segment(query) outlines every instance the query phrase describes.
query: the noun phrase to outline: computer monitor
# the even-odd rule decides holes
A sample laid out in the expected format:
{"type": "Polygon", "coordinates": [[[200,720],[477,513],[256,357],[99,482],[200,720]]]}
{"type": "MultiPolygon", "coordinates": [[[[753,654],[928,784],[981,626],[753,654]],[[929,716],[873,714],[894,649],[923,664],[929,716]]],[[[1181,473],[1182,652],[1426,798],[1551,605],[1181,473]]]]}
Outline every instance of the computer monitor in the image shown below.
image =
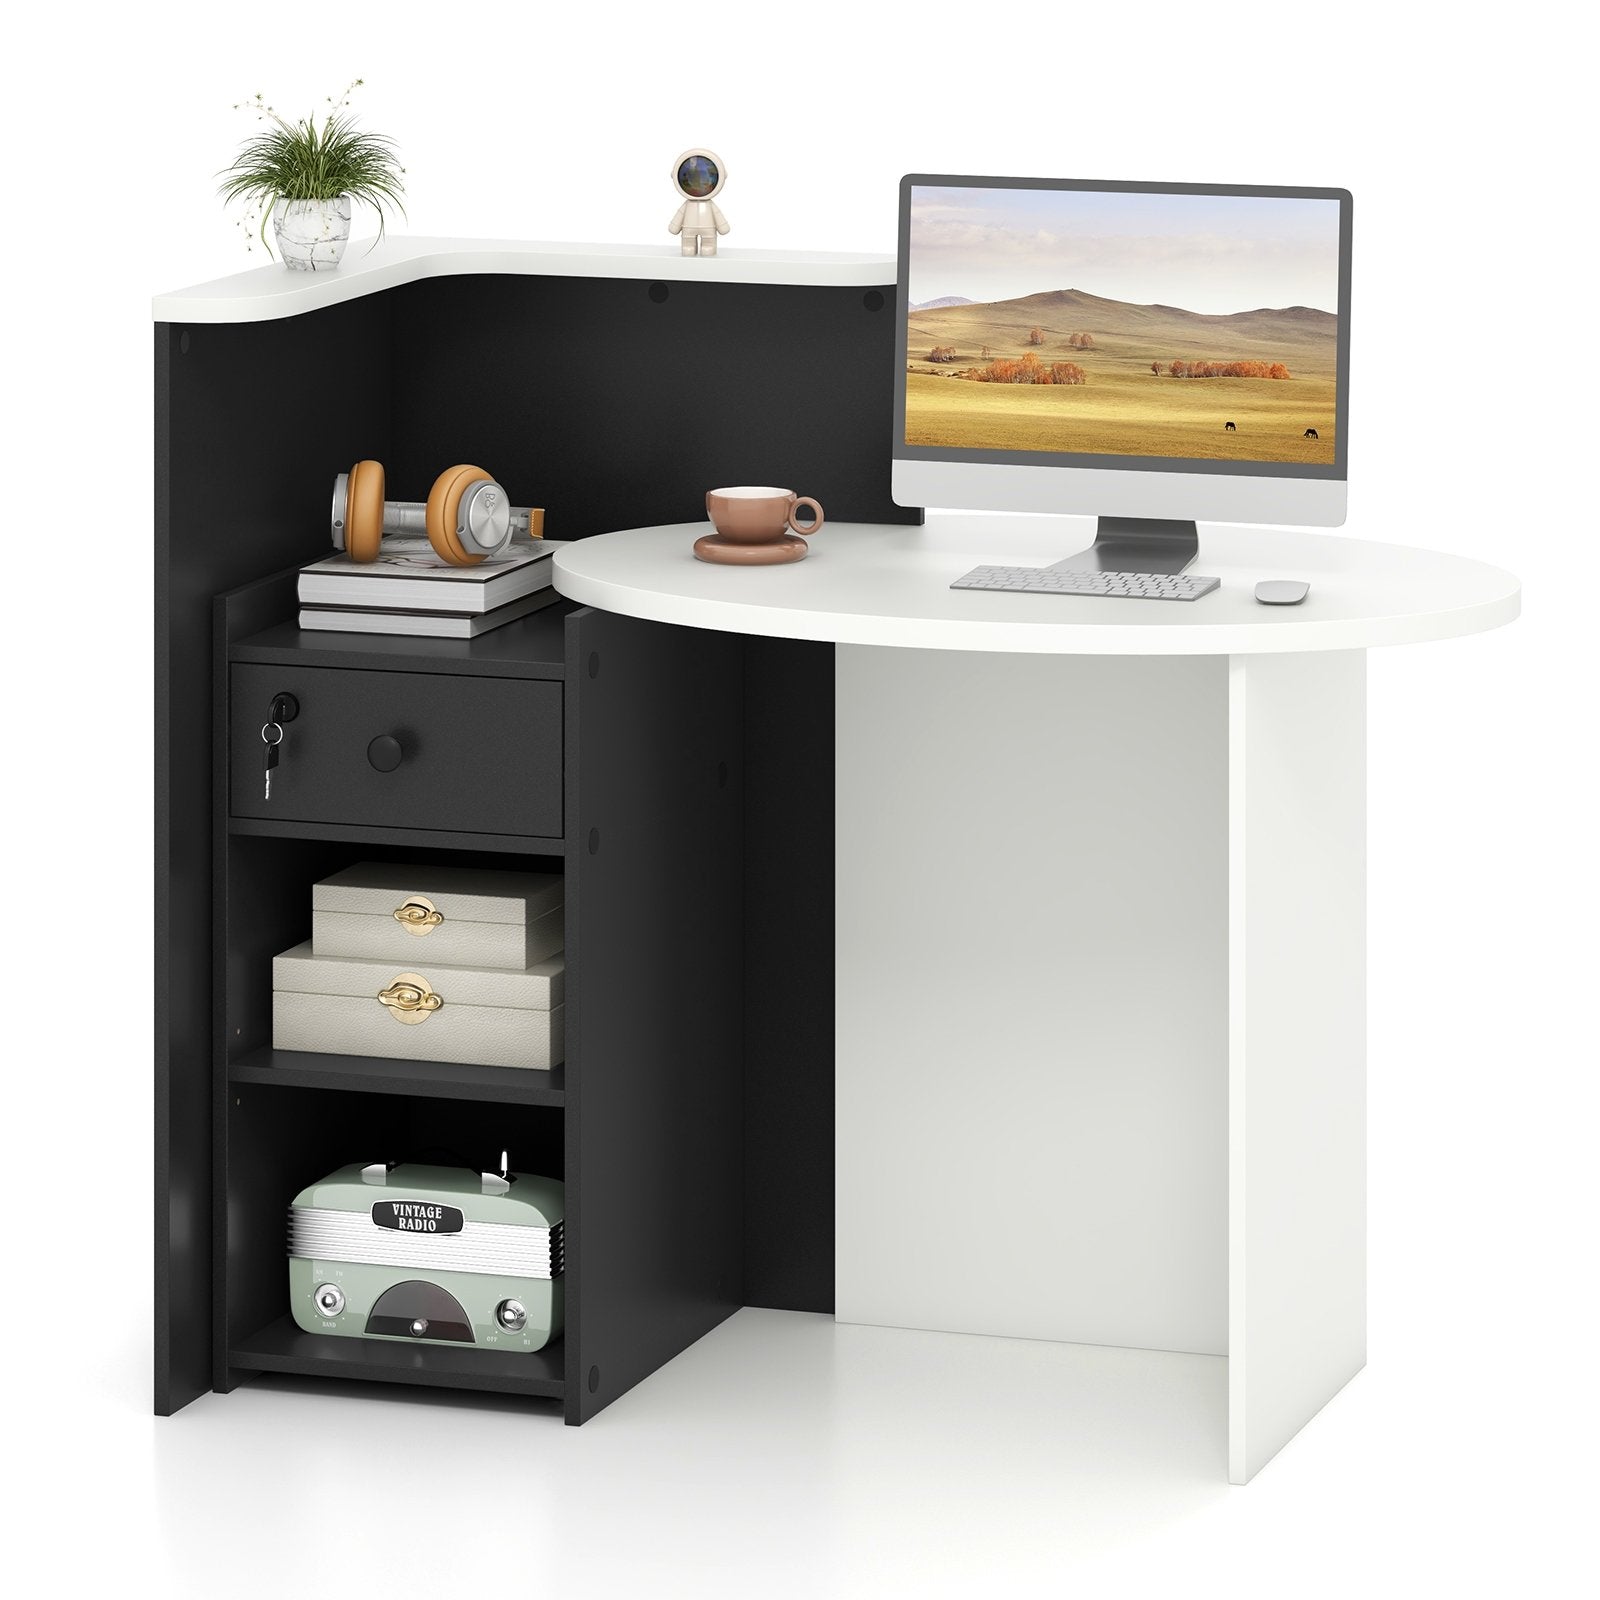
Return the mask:
{"type": "Polygon", "coordinates": [[[1066,564],[1127,571],[1178,572],[1196,553],[1195,520],[1340,525],[1346,504],[1351,197],[1346,190],[913,175],[902,181],[900,201],[898,359],[892,493],[902,505],[1098,515],[1097,545],[1066,564]]]}

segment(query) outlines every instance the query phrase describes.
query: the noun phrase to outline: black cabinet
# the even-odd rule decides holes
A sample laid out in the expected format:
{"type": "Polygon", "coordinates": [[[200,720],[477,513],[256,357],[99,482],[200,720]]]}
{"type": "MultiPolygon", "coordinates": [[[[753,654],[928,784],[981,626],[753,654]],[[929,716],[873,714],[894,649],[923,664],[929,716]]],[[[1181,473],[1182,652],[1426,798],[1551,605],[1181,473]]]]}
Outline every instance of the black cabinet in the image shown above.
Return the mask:
{"type": "Polygon", "coordinates": [[[480,461],[563,538],[700,516],[705,488],[718,481],[796,482],[843,520],[920,521],[889,500],[893,290],[702,282],[656,294],[646,281],[467,275],[411,284],[271,322],[156,327],[156,1408],[164,1413],[267,1372],[465,1388],[559,1401],[568,1422],[583,1422],[743,1303],[832,1310],[832,648],[677,629],[560,604],[468,641],[309,633],[296,628],[295,567],[325,554],[329,478],[362,456],[384,458],[395,494],[417,496],[450,461],[480,461]],[[308,936],[312,883],[362,858],[566,872],[567,1049],[553,1073],[277,1052],[271,1045],[271,956],[308,936]],[[562,1177],[567,1185],[565,1337],[536,1357],[305,1335],[289,1318],[281,1219],[297,1189],[347,1161],[401,1155],[431,1145],[562,1177]],[[279,693],[299,701],[267,799],[261,727],[279,693]],[[306,370],[344,373],[335,406],[305,403],[306,370]],[[476,380],[441,405],[440,377],[467,362],[476,380]],[[777,336],[793,352],[777,394],[768,357],[777,336]]]}
{"type": "Polygon", "coordinates": [[[373,637],[335,666],[302,664],[316,640],[282,626],[245,631],[292,600],[292,572],[223,596],[218,606],[220,734],[231,767],[226,813],[218,819],[217,994],[225,1074],[216,1094],[214,1165],[228,1201],[212,1268],[219,1310],[211,1387],[225,1391],[256,1371],[320,1373],[561,1398],[568,1421],[583,1422],[743,1303],[743,641],[560,605],[544,627],[467,656],[409,659],[402,639],[373,637]],[[567,878],[566,1063],[553,1073],[289,1053],[271,1048],[271,956],[307,934],[312,883],[340,866],[369,857],[562,870],[567,878]],[[307,1334],[287,1316],[280,1210],[297,1189],[344,1162],[439,1145],[489,1166],[507,1148],[515,1165],[566,1181],[566,1334],[534,1359],[416,1345],[400,1360],[392,1347],[307,1334]],[[261,719],[281,693],[298,701],[269,801],[263,799],[261,719]],[[375,729],[391,729],[404,757],[391,771],[375,770],[366,751],[375,729]]]}

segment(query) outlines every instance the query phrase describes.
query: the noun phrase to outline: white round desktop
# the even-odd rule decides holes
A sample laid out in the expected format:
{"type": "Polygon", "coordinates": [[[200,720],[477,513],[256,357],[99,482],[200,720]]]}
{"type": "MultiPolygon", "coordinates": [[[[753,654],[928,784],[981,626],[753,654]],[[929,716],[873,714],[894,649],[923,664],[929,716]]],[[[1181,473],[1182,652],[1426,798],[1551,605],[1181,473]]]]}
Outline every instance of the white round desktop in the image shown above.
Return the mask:
{"type": "Polygon", "coordinates": [[[687,626],[842,643],[950,650],[1108,655],[1231,654],[1347,649],[1435,640],[1497,627],[1518,614],[1517,579],[1497,569],[1440,553],[1291,529],[1206,526],[1193,572],[1220,577],[1223,587],[1197,602],[1151,602],[951,590],[951,581],[978,564],[1044,565],[1088,546],[1095,536],[1092,519],[945,514],[920,527],[827,523],[804,562],[772,568],[724,567],[697,561],[690,548],[705,524],[626,530],[574,543],[556,554],[556,586],[569,597],[610,611],[687,626]],[[1288,577],[1308,580],[1311,593],[1298,607],[1266,607],[1252,599],[1257,580],[1288,577]]]}
{"type": "Polygon", "coordinates": [[[1508,573],[1447,555],[1295,530],[1202,526],[1196,572],[1219,576],[1222,589],[1192,603],[950,591],[949,582],[977,563],[1047,564],[1092,542],[1089,520],[949,515],[915,528],[830,523],[797,565],[749,570],[700,564],[690,550],[704,524],[619,531],[567,545],[553,559],[560,593],[610,611],[685,626],[836,642],[836,1314],[840,1320],[1227,1355],[1230,1478],[1244,1482],[1365,1363],[1365,648],[1481,632],[1516,617],[1519,587],[1508,573]],[[1252,599],[1261,578],[1305,578],[1312,589],[1299,607],[1264,607],[1252,599]]]}

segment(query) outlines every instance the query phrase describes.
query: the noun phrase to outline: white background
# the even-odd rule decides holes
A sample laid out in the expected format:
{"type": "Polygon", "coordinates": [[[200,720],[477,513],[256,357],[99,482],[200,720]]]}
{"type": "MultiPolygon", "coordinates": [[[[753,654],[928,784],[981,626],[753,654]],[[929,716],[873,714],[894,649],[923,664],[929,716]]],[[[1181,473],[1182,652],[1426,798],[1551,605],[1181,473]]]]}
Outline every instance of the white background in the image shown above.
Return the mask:
{"type": "MultiPolygon", "coordinates": [[[[6,596],[4,1116],[7,1253],[3,1435],[17,1525],[0,1559],[28,1591],[259,1595],[501,1586],[521,1593],[1048,1594],[1082,1581],[1093,1594],[1577,1593],[1578,1517],[1594,1510],[1595,718],[1595,258],[1574,239],[1593,225],[1592,65],[1543,4],[1474,26],[1471,8],[1268,4],[796,6],[266,4],[32,9],[8,22],[4,200],[6,449],[13,494],[6,596]],[[1014,1411],[1015,1447],[973,1452],[929,1414],[895,1481],[783,1476],[781,1437],[662,1508],[659,1475],[587,1467],[588,1558],[546,1502],[574,1436],[536,1415],[240,1392],[160,1422],[148,1417],[151,294],[252,265],[213,190],[248,122],[229,105],[260,89],[283,110],[307,109],[359,74],[363,118],[403,145],[412,232],[446,235],[664,241],[673,155],[701,143],[726,157],[729,244],[894,251],[895,183],[906,170],[1348,186],[1356,195],[1349,533],[1479,556],[1521,573],[1526,614],[1512,629],[1455,643],[1374,653],[1371,665],[1371,1359],[1369,1369],[1247,1490],[1219,1489],[1215,1462],[1154,1481],[1082,1470],[1056,1481],[1027,1406],[1014,1411]],[[921,1470],[959,1493],[937,1528],[907,1508],[928,1502],[921,1470]]],[[[305,403],[337,406],[337,372],[305,403]]]]}

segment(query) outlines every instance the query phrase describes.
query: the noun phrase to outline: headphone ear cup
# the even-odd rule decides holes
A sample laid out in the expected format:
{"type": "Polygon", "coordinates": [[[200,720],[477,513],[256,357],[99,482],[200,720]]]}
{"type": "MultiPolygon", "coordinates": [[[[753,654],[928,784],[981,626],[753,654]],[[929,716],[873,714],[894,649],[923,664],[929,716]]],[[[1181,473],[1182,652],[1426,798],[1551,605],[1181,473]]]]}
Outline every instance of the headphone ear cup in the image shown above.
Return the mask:
{"type": "Polygon", "coordinates": [[[381,547],[385,498],[385,473],[381,462],[369,459],[356,462],[348,475],[345,538],[345,549],[354,562],[369,563],[376,560],[381,547]]]}
{"type": "Polygon", "coordinates": [[[456,535],[458,514],[463,493],[476,482],[493,481],[490,474],[475,466],[463,464],[448,469],[436,479],[426,502],[425,524],[430,543],[436,554],[452,565],[465,566],[476,565],[484,559],[483,555],[468,553],[456,535]]]}

